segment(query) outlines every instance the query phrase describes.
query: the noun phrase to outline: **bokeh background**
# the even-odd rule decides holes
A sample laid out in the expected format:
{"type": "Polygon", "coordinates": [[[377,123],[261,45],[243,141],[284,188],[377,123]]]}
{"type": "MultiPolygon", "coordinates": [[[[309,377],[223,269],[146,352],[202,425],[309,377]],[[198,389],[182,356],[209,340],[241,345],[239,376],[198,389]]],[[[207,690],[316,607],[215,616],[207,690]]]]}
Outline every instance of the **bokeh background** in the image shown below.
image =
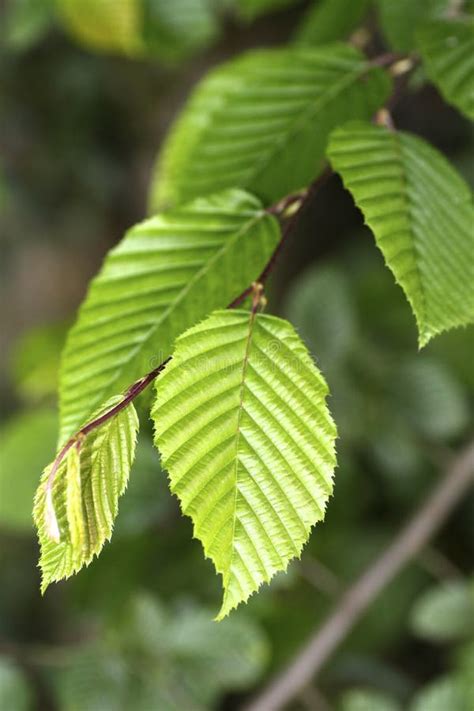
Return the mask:
{"type": "MultiPolygon", "coordinates": [[[[474,330],[457,330],[439,337],[419,354],[414,321],[402,292],[395,284],[351,200],[335,177],[320,191],[271,279],[269,310],[292,319],[328,379],[332,393],[330,404],[340,432],[336,486],[325,523],[316,528],[300,560],[221,624],[211,622],[219,603],[220,583],[169,492],[151,441],[151,425],[142,406],[142,436],[128,491],[122,500],[113,538],[97,561],[70,581],[51,587],[43,598],[39,592],[38,549],[31,518],[32,498],[42,469],[54,456],[57,432],[56,395],[59,355],[69,323],[105,253],[135,223],[147,215],[147,196],[156,155],[164,135],[193,85],[213,65],[251,47],[278,45],[299,36],[314,44],[356,31],[356,40],[379,52],[384,50],[383,6],[379,18],[361,2],[359,15],[336,29],[310,22],[316,3],[267,0],[182,0],[145,3],[148,20],[146,37],[130,34],[129,0],[114,3],[118,17],[95,15],[94,0],[64,0],[62,12],[54,0],[12,0],[0,3],[0,193],[2,348],[0,455],[0,711],[203,711],[236,709],[289,660],[324,619],[342,593],[383,548],[434,485],[451,453],[460,449],[472,433],[474,330]],[[95,32],[80,24],[89,12],[94,19],[95,32]]],[[[386,588],[309,689],[288,708],[357,711],[470,711],[474,706],[474,597],[472,580],[474,499],[467,496],[432,543],[386,588]]],[[[396,125],[424,136],[443,151],[472,184],[473,140],[469,125],[416,73],[394,112],[396,125]]]]}

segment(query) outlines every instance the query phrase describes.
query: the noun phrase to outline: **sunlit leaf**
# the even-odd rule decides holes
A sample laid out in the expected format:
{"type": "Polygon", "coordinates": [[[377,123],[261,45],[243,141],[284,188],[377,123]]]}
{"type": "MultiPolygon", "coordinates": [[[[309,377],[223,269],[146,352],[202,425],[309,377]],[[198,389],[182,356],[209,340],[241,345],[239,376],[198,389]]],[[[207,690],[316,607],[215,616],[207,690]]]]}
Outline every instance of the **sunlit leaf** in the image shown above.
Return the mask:
{"type": "Polygon", "coordinates": [[[69,334],[62,360],[60,398],[61,441],[65,441],[98,406],[167,358],[178,335],[216,308],[224,307],[256,279],[278,242],[280,231],[276,219],[265,212],[257,198],[238,190],[229,190],[214,196],[193,201],[187,205],[159,215],[132,228],[118,246],[109,253],[99,275],[93,280],[77,321],[69,334]]]}
{"type": "MultiPolygon", "coordinates": [[[[71,447],[55,472],[52,464],[46,468],[40,483],[35,500],[34,517],[41,546],[40,567],[42,571],[42,591],[51,583],[68,577],[90,563],[94,556],[98,554],[106,541],[110,539],[114,522],[118,509],[118,500],[125,490],[134,456],[138,420],[132,404],[78,441],[71,447]]],[[[120,398],[108,401],[94,416],[93,420],[110,409],[120,398]]]]}
{"type": "Polygon", "coordinates": [[[327,138],[331,129],[350,118],[369,118],[384,101],[390,90],[390,80],[384,72],[370,66],[361,53],[349,46],[335,45],[317,49],[274,49],[249,52],[212,71],[198,86],[168,137],[158,161],[151,189],[151,204],[153,209],[174,204],[227,187],[238,186],[254,192],[267,202],[273,201],[292,191],[305,187],[322,169],[327,138]]]}
{"type": "Polygon", "coordinates": [[[341,174],[345,185],[351,192],[367,223],[374,233],[377,244],[384,256],[387,265],[404,291],[416,317],[420,346],[425,345],[434,335],[454,327],[474,322],[474,268],[472,257],[474,246],[474,211],[470,190],[465,182],[442,155],[418,137],[355,121],[335,130],[331,137],[328,152],[333,168],[341,174]]]}
{"type": "Polygon", "coordinates": [[[288,322],[269,316],[259,315],[252,317],[245,311],[219,311],[180,337],[172,359],[157,383],[157,397],[152,414],[156,430],[156,442],[169,473],[171,488],[180,500],[183,512],[193,519],[195,536],[202,541],[205,552],[223,578],[224,597],[218,620],[247,598],[278,571],[286,569],[289,561],[300,553],[313,525],[324,518],[325,507],[332,490],[332,477],[335,464],[335,427],[325,403],[327,388],[325,381],[314,365],[304,345],[288,322]]]}

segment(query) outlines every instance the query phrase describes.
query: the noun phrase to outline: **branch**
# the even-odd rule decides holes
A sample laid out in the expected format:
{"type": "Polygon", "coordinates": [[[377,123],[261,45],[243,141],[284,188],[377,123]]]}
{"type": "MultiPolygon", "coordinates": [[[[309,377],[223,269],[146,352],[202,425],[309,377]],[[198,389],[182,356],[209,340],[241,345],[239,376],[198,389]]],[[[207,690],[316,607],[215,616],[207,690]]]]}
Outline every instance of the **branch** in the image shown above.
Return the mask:
{"type": "MultiPolygon", "coordinates": [[[[126,390],[122,399],[110,409],[85,425],[70,438],[57,454],[50,471],[45,486],[46,508],[46,520],[48,532],[51,539],[58,542],[60,535],[53,502],[53,486],[60,465],[71,448],[75,445],[80,446],[85,436],[115,416],[124,409],[145,389],[149,386],[164,369],[171,358],[170,356],[154,369],[134,383],[126,390]]],[[[290,211],[291,216],[274,251],[257,280],[248,287],[226,307],[232,309],[238,306],[250,295],[256,293],[256,285],[259,285],[258,301],[254,301],[252,312],[255,312],[262,298],[263,286],[273,269],[284,246],[296,227],[304,208],[310,199],[332,174],[330,169],[326,168],[324,172],[314,181],[306,191],[287,196],[277,203],[266,210],[269,214],[273,214],[284,219],[290,211]]]]}
{"type": "MultiPolygon", "coordinates": [[[[53,505],[52,492],[54,481],[61,463],[68,452],[74,444],[80,444],[86,435],[97,428],[116,415],[138,396],[162,371],[172,356],[130,386],[119,403],[84,426],[70,438],[56,456],[49,474],[45,488],[48,530],[52,540],[59,540],[59,531],[53,505]]],[[[226,307],[231,309],[238,307],[254,290],[254,283],[263,285],[273,270],[290,236],[295,230],[304,210],[314,195],[333,173],[328,165],[323,172],[313,181],[307,190],[294,194],[289,195],[267,209],[267,213],[275,215],[281,218],[289,217],[288,221],[281,238],[269,260],[257,280],[250,285],[226,307]]],[[[408,61],[404,56],[396,53],[387,53],[371,60],[369,65],[383,67],[408,61]]]]}
{"type": "Polygon", "coordinates": [[[474,481],[474,442],[471,442],[453,461],[432,492],[387,548],[347,591],[328,618],[291,662],[244,711],[277,711],[283,708],[309,684],[377,596],[400,571],[428,542],[444,522],[474,481]]]}
{"type": "MultiPolygon", "coordinates": [[[[314,195],[326,182],[333,173],[329,167],[327,167],[311,184],[306,191],[293,195],[289,195],[279,202],[266,209],[267,213],[277,215],[284,218],[289,211],[291,215],[283,232],[282,236],[270,258],[256,281],[261,284],[264,285],[274,268],[280,256],[290,237],[295,230],[304,211],[314,195]]],[[[236,308],[252,293],[253,285],[250,285],[237,297],[229,304],[227,308],[236,308]]]]}

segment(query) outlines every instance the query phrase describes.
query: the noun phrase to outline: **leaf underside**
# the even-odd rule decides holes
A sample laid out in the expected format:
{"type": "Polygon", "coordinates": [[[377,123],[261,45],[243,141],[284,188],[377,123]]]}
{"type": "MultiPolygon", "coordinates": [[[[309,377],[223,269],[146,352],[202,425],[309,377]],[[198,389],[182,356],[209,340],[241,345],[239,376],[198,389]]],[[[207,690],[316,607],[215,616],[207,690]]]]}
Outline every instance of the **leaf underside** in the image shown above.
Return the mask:
{"type": "Polygon", "coordinates": [[[420,138],[355,121],[334,131],[329,142],[328,155],[335,170],[339,172],[372,231],[388,266],[403,289],[414,312],[418,326],[420,347],[425,345],[434,335],[451,328],[474,322],[474,230],[474,211],[469,187],[442,155],[420,138]]]}
{"type": "MultiPolygon", "coordinates": [[[[35,501],[34,518],[41,546],[40,567],[42,571],[42,591],[52,582],[66,578],[90,563],[94,556],[99,554],[105,542],[110,539],[114,522],[118,509],[118,500],[125,490],[134,457],[138,420],[134,407],[130,404],[124,409],[97,429],[89,433],[82,441],[79,449],[73,445],[59,466],[50,490],[47,483],[52,466],[47,467],[40,482],[35,501]],[[55,531],[59,540],[54,540],[55,531]]],[[[93,419],[114,406],[121,398],[113,398],[94,414],[93,419]]]]}
{"type": "Polygon", "coordinates": [[[169,473],[171,489],[180,499],[183,512],[193,519],[195,536],[201,540],[206,556],[212,559],[216,569],[223,576],[224,598],[217,619],[221,619],[278,571],[286,569],[289,561],[299,555],[313,525],[323,519],[327,501],[332,491],[336,429],[326,405],[327,385],[312,361],[304,345],[288,322],[266,315],[249,316],[247,311],[216,311],[205,321],[189,330],[178,339],[173,358],[157,383],[157,395],[152,414],[156,430],[155,440],[169,473]]]}
{"type": "Polygon", "coordinates": [[[75,325],[70,331],[62,359],[60,386],[61,443],[65,441],[102,403],[167,358],[178,335],[216,308],[223,308],[257,278],[278,242],[280,231],[276,218],[265,213],[258,199],[240,190],[229,190],[217,195],[196,200],[178,209],[156,216],[132,228],[118,246],[109,253],[101,271],[92,283],[75,325]]]}
{"type": "Polygon", "coordinates": [[[437,21],[431,23],[421,30],[418,37],[418,47],[423,59],[424,66],[429,77],[438,88],[447,102],[452,104],[465,114],[469,119],[474,119],[474,18],[467,18],[463,20],[437,21]]]}
{"type": "Polygon", "coordinates": [[[390,90],[390,81],[386,73],[376,68],[371,69],[362,54],[351,47],[338,44],[317,49],[296,48],[252,51],[216,69],[201,82],[171,132],[158,161],[155,177],[152,183],[150,203],[153,209],[169,206],[225,187],[236,186],[248,189],[261,197],[267,203],[306,186],[321,171],[328,134],[336,125],[351,118],[368,119],[387,97],[390,90]]]}

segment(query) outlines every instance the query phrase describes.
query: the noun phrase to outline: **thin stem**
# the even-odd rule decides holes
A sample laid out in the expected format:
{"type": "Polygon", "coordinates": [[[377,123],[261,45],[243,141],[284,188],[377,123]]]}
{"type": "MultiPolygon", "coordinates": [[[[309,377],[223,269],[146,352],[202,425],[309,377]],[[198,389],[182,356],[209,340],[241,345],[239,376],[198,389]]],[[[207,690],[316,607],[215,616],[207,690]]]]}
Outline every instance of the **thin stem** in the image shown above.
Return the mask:
{"type": "MultiPolygon", "coordinates": [[[[163,371],[171,356],[129,387],[121,401],[95,419],[88,423],[69,439],[56,456],[48,476],[45,487],[46,505],[46,522],[49,535],[53,540],[58,541],[60,534],[57,520],[55,515],[52,490],[55,478],[62,462],[72,446],[90,433],[115,416],[136,398],[163,371]]],[[[238,307],[248,296],[255,292],[255,283],[263,286],[273,270],[289,238],[294,232],[305,209],[314,195],[333,173],[328,165],[323,172],[312,183],[307,190],[286,196],[265,211],[282,218],[289,217],[281,238],[256,282],[249,286],[226,307],[230,309],[238,307]]],[[[369,65],[383,67],[405,58],[404,56],[396,53],[387,53],[371,60],[369,65]]]]}
{"type": "Polygon", "coordinates": [[[393,64],[401,59],[405,58],[406,55],[400,53],[394,52],[390,52],[378,56],[368,61],[371,67],[384,67],[389,66],[393,64]]]}
{"type": "MultiPolygon", "coordinates": [[[[283,232],[282,236],[270,258],[257,280],[257,283],[264,285],[272,272],[283,250],[298,224],[301,216],[315,194],[319,189],[329,178],[332,174],[332,170],[328,166],[323,172],[309,187],[304,193],[299,193],[291,195],[267,209],[267,213],[280,215],[284,217],[286,212],[290,209],[292,213],[283,232]]],[[[253,291],[253,285],[250,285],[237,297],[229,304],[227,308],[237,308],[253,291]]]]}
{"type": "MultiPolygon", "coordinates": [[[[53,485],[61,464],[73,445],[81,442],[83,438],[112,418],[129,405],[164,369],[171,358],[171,356],[128,388],[120,401],[111,408],[84,426],[69,439],[56,456],[48,476],[45,487],[45,521],[49,537],[56,542],[60,542],[60,532],[53,501],[53,485]]],[[[263,286],[272,271],[285,244],[297,225],[303,209],[313,195],[332,173],[328,167],[324,172],[314,181],[307,191],[287,196],[274,205],[266,209],[268,213],[284,217],[286,211],[293,210],[292,214],[274,251],[257,280],[248,287],[226,307],[230,309],[236,308],[249,296],[253,294],[252,312],[255,314],[259,307],[264,306],[263,286]]]]}
{"type": "Polygon", "coordinates": [[[163,370],[169,361],[171,357],[169,357],[146,375],[131,385],[127,390],[123,398],[118,403],[95,419],[85,425],[74,435],[69,439],[59,452],[55,459],[48,476],[45,487],[46,524],[49,537],[58,543],[60,539],[60,533],[57,519],[54,508],[52,489],[59,467],[67,454],[73,445],[78,444],[92,431],[96,429],[115,416],[132,402],[163,370]]]}

